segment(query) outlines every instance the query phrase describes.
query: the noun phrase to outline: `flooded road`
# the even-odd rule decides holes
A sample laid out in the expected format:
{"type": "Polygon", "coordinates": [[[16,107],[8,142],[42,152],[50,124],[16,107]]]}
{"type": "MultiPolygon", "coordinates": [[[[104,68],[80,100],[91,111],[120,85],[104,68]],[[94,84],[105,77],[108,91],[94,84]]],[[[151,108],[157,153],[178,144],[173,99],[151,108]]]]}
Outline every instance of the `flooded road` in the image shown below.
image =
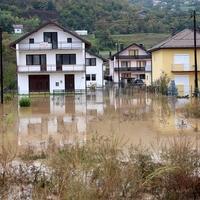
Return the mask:
{"type": "Polygon", "coordinates": [[[45,148],[52,139],[58,146],[62,146],[66,144],[72,144],[76,142],[84,143],[89,139],[97,135],[110,136],[120,141],[124,146],[131,144],[135,145],[142,144],[145,146],[157,146],[164,141],[166,141],[175,136],[184,135],[199,144],[199,134],[200,120],[186,119],[180,111],[180,108],[190,101],[189,100],[160,97],[142,92],[138,93],[128,90],[118,91],[115,89],[103,90],[99,90],[85,94],[81,94],[61,96],[47,96],[31,97],[31,108],[20,108],[16,99],[15,103],[3,105],[4,107],[0,106],[1,129],[0,130],[1,144],[8,145],[18,148],[30,146],[39,149],[45,148]]]}

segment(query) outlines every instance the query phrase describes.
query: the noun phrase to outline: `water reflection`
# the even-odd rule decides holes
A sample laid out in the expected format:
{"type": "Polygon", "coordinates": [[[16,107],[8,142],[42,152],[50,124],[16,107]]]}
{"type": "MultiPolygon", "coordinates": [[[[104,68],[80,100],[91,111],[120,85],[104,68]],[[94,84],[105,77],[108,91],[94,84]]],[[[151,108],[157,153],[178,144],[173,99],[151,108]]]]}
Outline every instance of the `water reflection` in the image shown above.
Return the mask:
{"type": "MultiPolygon", "coordinates": [[[[198,132],[199,120],[186,119],[180,111],[179,113],[180,108],[186,104],[189,100],[161,97],[151,95],[144,92],[136,92],[128,90],[119,91],[116,89],[106,89],[93,92],[87,92],[87,94],[82,94],[62,96],[36,97],[32,97],[32,104],[30,108],[19,108],[16,104],[14,107],[15,111],[17,108],[17,115],[15,123],[17,131],[14,131],[17,142],[16,146],[23,147],[30,146],[38,148],[43,148],[47,147],[49,141],[53,139],[57,145],[61,146],[65,144],[70,144],[75,142],[85,143],[88,139],[96,134],[103,135],[110,135],[121,139],[130,144],[137,144],[141,142],[147,145],[160,141],[162,139],[166,139],[172,136],[184,133],[190,137],[196,136],[198,132]]],[[[4,108],[5,112],[10,112],[8,108],[4,108]]],[[[3,112],[0,115],[3,116],[3,112]]]]}

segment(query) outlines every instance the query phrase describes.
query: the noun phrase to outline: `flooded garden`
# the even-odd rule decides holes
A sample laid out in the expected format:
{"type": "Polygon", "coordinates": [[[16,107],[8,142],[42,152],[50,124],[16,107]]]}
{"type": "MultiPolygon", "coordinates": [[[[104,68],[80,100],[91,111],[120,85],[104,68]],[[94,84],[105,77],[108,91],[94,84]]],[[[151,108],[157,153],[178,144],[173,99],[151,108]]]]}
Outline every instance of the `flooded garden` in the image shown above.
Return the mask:
{"type": "Polygon", "coordinates": [[[200,199],[200,181],[199,175],[200,155],[199,148],[200,120],[197,107],[192,107],[194,99],[180,99],[152,94],[144,91],[136,91],[132,89],[112,89],[89,91],[85,94],[71,94],[50,96],[46,95],[31,95],[31,107],[24,108],[20,107],[18,102],[20,97],[16,97],[13,101],[7,102],[4,106],[0,106],[0,122],[1,126],[0,133],[0,163],[1,167],[0,180],[0,199],[131,199],[200,199]]]}

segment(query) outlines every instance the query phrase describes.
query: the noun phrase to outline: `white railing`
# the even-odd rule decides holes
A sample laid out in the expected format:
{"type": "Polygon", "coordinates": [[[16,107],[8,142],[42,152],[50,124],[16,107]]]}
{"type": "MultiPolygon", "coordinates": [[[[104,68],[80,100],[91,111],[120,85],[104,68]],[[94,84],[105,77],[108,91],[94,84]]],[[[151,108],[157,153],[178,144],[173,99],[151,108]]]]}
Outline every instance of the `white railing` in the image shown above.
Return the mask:
{"type": "Polygon", "coordinates": [[[44,50],[61,49],[82,49],[82,43],[79,42],[75,43],[59,42],[56,44],[49,43],[45,42],[40,42],[42,43],[35,43],[31,44],[27,43],[23,44],[24,43],[20,44],[19,45],[19,50],[44,50]]]}
{"type": "Polygon", "coordinates": [[[78,65],[64,65],[60,66],[52,65],[47,65],[46,67],[44,66],[36,65],[32,65],[28,66],[30,65],[23,66],[21,65],[17,67],[18,72],[72,72],[85,71],[85,67],[82,63],[82,65],[76,64],[78,65]]]}

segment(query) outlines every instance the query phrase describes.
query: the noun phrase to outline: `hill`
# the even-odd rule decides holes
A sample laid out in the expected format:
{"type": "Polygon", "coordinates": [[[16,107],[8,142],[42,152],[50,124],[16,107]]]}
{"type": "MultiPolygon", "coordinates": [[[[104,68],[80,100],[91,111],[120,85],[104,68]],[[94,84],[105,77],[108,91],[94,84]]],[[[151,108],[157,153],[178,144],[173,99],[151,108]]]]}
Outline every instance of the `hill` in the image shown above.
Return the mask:
{"type": "Polygon", "coordinates": [[[119,34],[144,33],[158,33],[169,32],[173,29],[178,30],[192,26],[192,22],[190,17],[192,8],[200,8],[200,2],[192,0],[100,0],[75,0],[77,1],[69,0],[0,0],[0,24],[6,32],[12,32],[12,24],[17,23],[24,24],[27,32],[32,29],[44,21],[51,19],[55,19],[63,25],[72,29],[86,29],[91,33],[95,33],[98,31],[106,31],[110,34],[119,34]]]}

